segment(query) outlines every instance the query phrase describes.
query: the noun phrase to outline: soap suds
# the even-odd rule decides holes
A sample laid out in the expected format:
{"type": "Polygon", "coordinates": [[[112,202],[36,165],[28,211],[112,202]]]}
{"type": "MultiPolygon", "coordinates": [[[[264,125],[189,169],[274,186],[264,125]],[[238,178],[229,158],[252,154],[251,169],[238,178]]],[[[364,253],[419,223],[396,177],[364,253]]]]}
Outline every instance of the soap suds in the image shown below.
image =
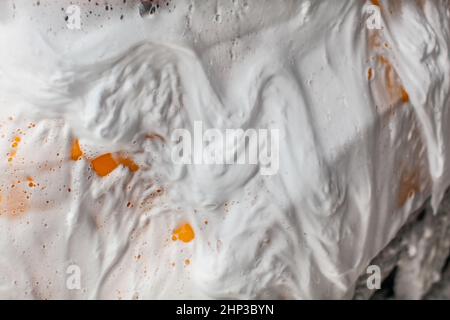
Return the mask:
{"type": "Polygon", "coordinates": [[[198,0],[160,1],[98,1],[99,5],[83,1],[4,1],[0,5],[0,147],[1,153],[0,210],[0,298],[142,298],[258,298],[333,299],[353,297],[354,284],[370,262],[394,237],[410,215],[431,195],[437,205],[450,182],[449,149],[450,31],[448,1],[404,1],[394,6],[385,1],[283,0],[202,1],[198,0]],[[172,132],[177,129],[193,130],[194,121],[201,121],[207,129],[276,129],[280,131],[280,167],[276,175],[262,176],[258,165],[178,165],[171,162],[172,132]],[[383,29],[373,31],[365,27],[366,7],[373,2],[381,8],[383,29]],[[70,30],[65,9],[72,3],[81,7],[81,30],[70,30]],[[81,290],[67,290],[67,268],[73,264],[81,270],[81,290]]]}

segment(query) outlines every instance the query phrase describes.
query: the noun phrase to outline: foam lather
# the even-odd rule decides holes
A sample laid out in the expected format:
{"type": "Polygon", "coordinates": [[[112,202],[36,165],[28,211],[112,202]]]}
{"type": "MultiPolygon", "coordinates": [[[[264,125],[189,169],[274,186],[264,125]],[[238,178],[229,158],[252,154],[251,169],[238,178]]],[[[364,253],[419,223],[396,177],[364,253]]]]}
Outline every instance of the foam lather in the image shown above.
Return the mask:
{"type": "Polygon", "coordinates": [[[436,210],[450,182],[450,58],[450,3],[446,0],[420,1],[274,0],[205,1],[201,0],[151,1],[152,9],[142,15],[141,1],[108,1],[108,5],[85,1],[1,0],[0,9],[0,297],[44,299],[257,298],[291,299],[352,298],[357,279],[428,197],[436,210]],[[188,164],[172,162],[172,149],[180,142],[171,136],[177,128],[193,132],[195,122],[201,122],[204,129],[279,130],[278,168],[272,175],[261,174],[262,164],[188,164]]]}

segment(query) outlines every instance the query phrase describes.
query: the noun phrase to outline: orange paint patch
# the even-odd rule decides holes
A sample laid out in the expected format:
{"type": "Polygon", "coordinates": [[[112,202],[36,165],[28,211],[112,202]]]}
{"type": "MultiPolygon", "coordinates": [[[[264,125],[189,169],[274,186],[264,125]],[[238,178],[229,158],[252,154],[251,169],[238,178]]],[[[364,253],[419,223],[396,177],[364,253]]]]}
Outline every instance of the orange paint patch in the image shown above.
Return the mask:
{"type": "Polygon", "coordinates": [[[409,101],[409,95],[406,90],[402,87],[401,92],[402,90],[402,100],[404,103],[408,103],[409,101]]]}
{"type": "Polygon", "coordinates": [[[32,188],[36,187],[36,183],[34,182],[33,178],[29,177],[27,178],[28,184],[28,185],[31,189],[32,188]]]}
{"type": "Polygon", "coordinates": [[[399,77],[391,63],[384,57],[380,56],[378,60],[381,66],[384,67],[385,83],[386,88],[389,96],[390,102],[392,106],[397,104],[400,102],[404,104],[409,102],[409,95],[403,86],[399,77]]]}
{"type": "Polygon", "coordinates": [[[119,164],[114,158],[111,153],[108,153],[98,157],[91,161],[92,166],[94,170],[99,176],[103,177],[108,175],[116,169],[119,165],[119,164]]]}
{"type": "Polygon", "coordinates": [[[188,243],[195,239],[195,233],[193,229],[190,225],[191,224],[184,224],[176,230],[174,232],[172,236],[172,240],[175,241],[179,240],[185,243],[188,243]]]}
{"type": "MultiPolygon", "coordinates": [[[[371,4],[377,6],[379,8],[380,12],[383,12],[384,10],[383,6],[380,0],[370,0],[371,4]]],[[[394,0],[397,1],[401,1],[399,0],[394,0]]]]}
{"type": "Polygon", "coordinates": [[[17,153],[17,151],[13,150],[15,151],[12,151],[9,155],[8,162],[12,162],[14,159],[17,153]]]}
{"type": "Polygon", "coordinates": [[[92,166],[94,170],[99,176],[103,177],[108,175],[116,169],[120,165],[121,165],[129,169],[133,173],[139,171],[139,166],[130,158],[121,156],[117,157],[110,153],[107,153],[91,161],[92,166]]]}
{"type": "Polygon", "coordinates": [[[372,68],[370,68],[369,67],[367,76],[369,81],[373,79],[374,75],[374,72],[372,68]]]}
{"type": "Polygon", "coordinates": [[[139,169],[139,167],[132,159],[124,157],[119,157],[118,162],[125,167],[126,167],[132,172],[137,172],[139,169]]]}
{"type": "Polygon", "coordinates": [[[9,153],[8,162],[12,162],[16,156],[17,154],[17,150],[21,141],[21,139],[18,135],[17,137],[15,137],[11,145],[11,147],[14,149],[9,153]]]}
{"type": "Polygon", "coordinates": [[[0,204],[0,214],[12,218],[16,218],[20,217],[26,213],[29,208],[30,203],[30,197],[24,189],[16,185],[12,185],[9,189],[5,196],[0,204]]]}
{"type": "Polygon", "coordinates": [[[190,259],[185,259],[185,261],[184,262],[187,267],[188,264],[189,266],[191,262],[190,259]]]}
{"type": "Polygon", "coordinates": [[[73,161],[77,161],[81,159],[83,155],[83,152],[80,146],[79,141],[77,138],[73,143],[72,146],[71,154],[71,158],[73,161]]]}

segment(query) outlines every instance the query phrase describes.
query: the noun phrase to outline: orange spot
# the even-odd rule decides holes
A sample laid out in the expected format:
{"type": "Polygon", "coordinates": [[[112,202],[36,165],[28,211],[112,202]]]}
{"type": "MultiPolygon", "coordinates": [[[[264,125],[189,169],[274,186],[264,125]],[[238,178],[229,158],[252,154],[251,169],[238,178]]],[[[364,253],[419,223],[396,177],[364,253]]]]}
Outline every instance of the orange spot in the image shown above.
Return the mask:
{"type": "Polygon", "coordinates": [[[17,154],[17,149],[19,146],[20,141],[21,143],[21,139],[18,135],[17,137],[15,137],[11,146],[14,150],[11,151],[8,158],[8,162],[12,162],[16,156],[17,154]]]}
{"type": "Polygon", "coordinates": [[[91,161],[92,166],[94,170],[98,175],[102,177],[106,176],[115,170],[119,165],[119,164],[113,157],[111,153],[108,153],[98,157],[91,161]]]}
{"type": "Polygon", "coordinates": [[[121,165],[128,168],[131,172],[135,172],[139,170],[139,167],[132,159],[124,157],[120,157],[118,160],[121,165]]]}
{"type": "Polygon", "coordinates": [[[103,177],[109,174],[113,171],[120,165],[121,165],[129,169],[133,173],[139,170],[139,166],[130,158],[121,156],[117,157],[110,153],[107,153],[91,161],[94,170],[99,176],[103,177]]]}
{"type": "Polygon", "coordinates": [[[378,0],[371,0],[372,4],[378,6],[380,6],[380,1],[378,0]]]}
{"type": "Polygon", "coordinates": [[[11,186],[11,188],[4,198],[5,201],[1,203],[0,215],[4,215],[10,218],[16,218],[20,217],[26,213],[29,208],[29,197],[25,191],[21,188],[15,186],[11,186]]]}
{"type": "Polygon", "coordinates": [[[402,100],[404,103],[408,103],[409,101],[409,95],[406,90],[402,87],[401,92],[402,90],[401,94],[402,96],[402,100]]]}
{"type": "Polygon", "coordinates": [[[400,101],[404,103],[409,103],[409,95],[403,86],[399,77],[391,63],[383,56],[379,56],[379,60],[380,64],[384,66],[386,87],[390,98],[391,104],[394,105],[400,101]]]}
{"type": "Polygon", "coordinates": [[[388,65],[390,65],[389,61],[383,56],[379,56],[379,60],[381,64],[388,65]]]}
{"type": "Polygon", "coordinates": [[[77,138],[73,143],[71,153],[71,158],[73,161],[77,161],[81,159],[83,155],[83,152],[80,146],[79,141],[77,138]]]}
{"type": "Polygon", "coordinates": [[[172,238],[173,241],[179,240],[183,242],[188,243],[192,241],[195,237],[195,233],[193,229],[190,225],[191,224],[184,224],[176,230],[174,232],[172,238]]]}
{"type": "Polygon", "coordinates": [[[368,71],[368,80],[372,80],[374,75],[373,69],[371,68],[369,68],[368,71]]]}
{"type": "Polygon", "coordinates": [[[31,188],[35,187],[36,185],[33,179],[34,178],[29,177],[27,178],[28,184],[28,186],[31,188]]]}
{"type": "Polygon", "coordinates": [[[12,162],[15,157],[16,157],[17,153],[16,149],[15,151],[14,149],[10,154],[8,160],[8,162],[12,162]]]}
{"type": "Polygon", "coordinates": [[[185,261],[185,265],[190,265],[191,262],[190,259],[185,259],[184,263],[185,261]]]}

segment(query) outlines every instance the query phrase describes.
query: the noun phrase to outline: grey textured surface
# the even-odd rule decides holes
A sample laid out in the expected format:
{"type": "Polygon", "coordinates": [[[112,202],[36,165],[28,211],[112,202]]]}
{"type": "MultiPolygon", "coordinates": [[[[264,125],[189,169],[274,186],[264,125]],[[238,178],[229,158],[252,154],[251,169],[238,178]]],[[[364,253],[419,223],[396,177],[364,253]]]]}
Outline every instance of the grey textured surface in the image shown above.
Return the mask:
{"type": "Polygon", "coordinates": [[[450,192],[447,192],[436,214],[434,214],[428,202],[411,217],[395,238],[370,264],[380,266],[381,273],[384,280],[381,290],[370,290],[367,286],[367,279],[369,275],[362,275],[356,285],[354,299],[450,299],[450,267],[449,263],[450,247],[450,192]]]}

